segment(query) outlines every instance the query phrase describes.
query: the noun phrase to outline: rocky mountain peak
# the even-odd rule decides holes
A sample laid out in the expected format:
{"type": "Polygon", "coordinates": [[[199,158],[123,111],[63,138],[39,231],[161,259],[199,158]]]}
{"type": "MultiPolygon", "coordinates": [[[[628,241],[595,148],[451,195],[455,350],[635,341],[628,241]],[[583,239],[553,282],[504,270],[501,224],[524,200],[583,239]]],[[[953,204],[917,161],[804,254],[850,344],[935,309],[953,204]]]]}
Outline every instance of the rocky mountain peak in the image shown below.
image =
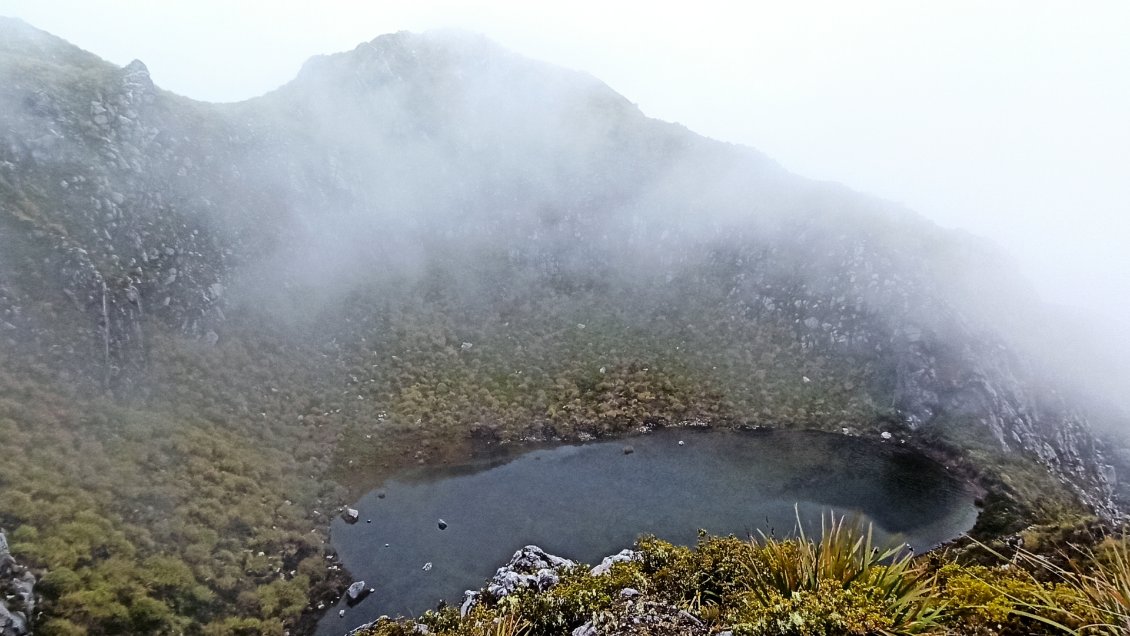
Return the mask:
{"type": "MultiPolygon", "coordinates": [[[[468,134],[489,119],[483,115],[489,112],[517,127],[535,114],[580,109],[604,119],[611,114],[643,117],[635,106],[593,76],[521,57],[480,35],[460,31],[440,30],[421,33],[402,32],[380,36],[347,52],[318,56],[306,61],[296,79],[277,92],[309,105],[334,100],[337,117],[352,106],[368,117],[384,115],[401,119],[401,109],[415,111],[417,121],[442,122],[458,121],[468,134]]],[[[534,132],[523,127],[524,134],[534,132]]]]}
{"type": "Polygon", "coordinates": [[[139,60],[135,59],[123,68],[123,86],[128,92],[152,93],[155,88],[150,76],[149,71],[145,64],[139,60]]]}

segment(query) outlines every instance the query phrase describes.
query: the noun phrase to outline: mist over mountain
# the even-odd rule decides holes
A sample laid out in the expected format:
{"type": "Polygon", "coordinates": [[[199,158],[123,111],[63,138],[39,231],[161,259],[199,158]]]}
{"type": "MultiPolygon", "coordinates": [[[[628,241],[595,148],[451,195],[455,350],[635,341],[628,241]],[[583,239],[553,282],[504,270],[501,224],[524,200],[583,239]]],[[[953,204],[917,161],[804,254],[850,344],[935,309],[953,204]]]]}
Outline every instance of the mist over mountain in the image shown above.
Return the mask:
{"type": "MultiPolygon", "coordinates": [[[[386,34],[347,52],[310,59],[290,84],[234,105],[196,102],[158,89],[141,61],[119,68],[19,21],[0,19],[0,334],[5,452],[25,459],[0,468],[0,521],[30,529],[14,541],[33,562],[92,580],[106,563],[52,553],[52,535],[81,508],[115,540],[104,553],[130,562],[156,558],[167,544],[205,545],[175,591],[151,593],[174,617],[219,621],[255,589],[258,616],[291,622],[308,610],[305,600],[266,602],[271,568],[309,572],[282,577],[303,593],[332,578],[318,562],[326,519],[351,471],[448,460],[492,444],[626,434],[642,426],[686,425],[803,427],[857,433],[901,430],[969,468],[987,456],[1041,466],[1076,504],[1113,515],[1117,449],[1094,435],[1089,417],[1116,431],[1125,421],[1105,368],[1082,378],[1087,352],[1063,351],[1065,331],[993,245],[844,187],[795,176],[755,150],[705,138],[680,126],[654,120],[596,78],[521,58],[478,36],[455,32],[386,34]],[[183,510],[202,478],[216,499],[241,491],[263,504],[183,510]],[[43,452],[59,465],[54,507],[34,504],[44,493],[28,479],[43,452]],[[200,457],[222,456],[220,475],[183,460],[219,430],[224,438],[200,457]],[[128,457],[126,472],[92,480],[93,465],[128,457]],[[260,573],[249,584],[230,580],[248,568],[260,573]],[[242,550],[274,560],[251,565],[242,550]],[[1084,360],[1067,372],[1048,363],[1084,360]]],[[[1036,513],[1038,496],[994,466],[971,469],[1023,520],[1036,513]]],[[[75,597],[80,584],[59,579],[47,587],[59,621],[98,623],[75,597]]]]}

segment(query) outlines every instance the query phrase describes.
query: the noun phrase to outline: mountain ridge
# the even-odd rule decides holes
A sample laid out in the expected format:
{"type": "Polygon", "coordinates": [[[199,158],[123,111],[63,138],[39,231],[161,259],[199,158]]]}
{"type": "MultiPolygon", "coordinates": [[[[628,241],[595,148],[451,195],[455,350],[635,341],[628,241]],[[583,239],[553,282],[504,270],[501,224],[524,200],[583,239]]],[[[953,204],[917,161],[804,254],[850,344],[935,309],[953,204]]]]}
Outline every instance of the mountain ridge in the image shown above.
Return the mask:
{"type": "MultiPolygon", "coordinates": [[[[563,217],[589,227],[574,230],[575,238],[605,232],[599,249],[608,249],[608,235],[626,230],[616,215],[597,215],[597,208],[640,217],[648,206],[664,206],[659,200],[686,200],[680,189],[692,182],[690,192],[715,198],[708,203],[693,202],[695,218],[681,222],[675,213],[650,213],[667,227],[655,235],[649,227],[628,229],[628,246],[642,253],[670,247],[669,233],[693,236],[704,222],[714,224],[714,232],[698,240],[708,243],[733,230],[769,235],[768,241],[795,240],[786,233],[798,232],[831,242],[821,222],[845,231],[844,217],[872,223],[877,215],[902,230],[883,229],[890,236],[879,250],[909,252],[900,242],[917,235],[930,237],[918,246],[957,245],[967,261],[971,246],[908,211],[882,204],[838,186],[797,180],[755,151],[683,133],[672,125],[644,118],[637,108],[594,79],[577,72],[561,71],[568,79],[561,90],[556,81],[543,81],[543,67],[507,52],[502,62],[495,59],[503,50],[480,36],[402,33],[365,42],[351,52],[312,58],[295,80],[262,97],[215,109],[228,112],[256,108],[268,114],[299,119],[289,127],[300,132],[299,152],[310,139],[331,141],[330,151],[311,164],[283,158],[295,142],[286,140],[277,148],[269,127],[279,120],[237,114],[210,134],[226,135],[236,151],[229,174],[212,172],[208,157],[177,156],[186,141],[137,123],[146,119],[142,112],[163,101],[142,63],[136,61],[118,72],[119,89],[109,109],[92,101],[90,120],[78,123],[122,173],[132,173],[125,183],[146,186],[146,179],[181,180],[187,185],[174,185],[167,195],[203,224],[187,236],[169,235],[193,243],[201,233],[211,233],[211,246],[146,248],[129,260],[137,270],[151,259],[174,256],[180,267],[158,265],[152,278],[130,276],[115,251],[121,252],[122,240],[105,228],[100,236],[66,248],[76,270],[63,276],[88,277],[86,302],[97,308],[98,287],[106,283],[105,265],[82,265],[88,254],[108,259],[119,272],[119,298],[109,304],[121,312],[119,326],[104,313],[102,340],[105,362],[130,339],[124,335],[142,322],[141,285],[177,288],[177,280],[190,276],[192,293],[201,296],[179,308],[175,303],[187,294],[167,294],[151,311],[161,313],[164,305],[186,334],[206,335],[223,320],[224,295],[250,287],[275,287],[257,280],[249,284],[241,282],[240,250],[247,250],[246,262],[266,255],[273,267],[290,268],[283,287],[293,283],[312,290],[304,270],[314,270],[318,276],[340,277],[355,261],[325,264],[327,252],[347,252],[364,262],[390,268],[396,258],[371,261],[362,253],[378,232],[398,238],[413,253],[412,243],[434,233],[433,223],[444,224],[447,235],[462,233],[461,242],[474,244],[482,239],[471,235],[471,229],[486,225],[503,245],[550,233],[529,223],[529,210],[551,206],[567,210],[536,214],[563,217]],[[550,85],[528,105],[521,101],[498,117],[498,81],[510,81],[516,76],[550,85]],[[622,165],[599,153],[624,149],[624,144],[607,147],[603,140],[619,135],[631,148],[636,139],[663,139],[658,154],[651,150],[629,161],[630,167],[610,178],[602,169],[622,165]],[[212,200],[200,205],[191,194],[193,173],[225,186],[235,196],[219,214],[202,211],[214,208],[212,200]],[[283,188],[272,174],[249,175],[234,167],[239,162],[275,166],[298,186],[282,201],[275,197],[283,188]],[[560,148],[574,143],[581,138],[580,154],[550,171],[529,173],[530,157],[563,156],[560,148]],[[374,163],[364,155],[399,143],[408,145],[386,164],[374,163]],[[484,156],[504,164],[491,172],[460,179],[459,174],[476,169],[484,156]],[[180,163],[162,168],[147,154],[151,142],[180,163]],[[465,75],[478,67],[489,67],[485,90],[465,80],[465,75]],[[281,236],[292,236],[273,257],[268,244],[280,238],[261,231],[265,227],[277,227],[281,236]],[[319,245],[296,266],[279,263],[293,260],[305,239],[319,245]],[[423,187],[399,188],[397,183],[429,171],[448,176],[424,176],[423,187]],[[327,86],[351,85],[357,94],[344,99],[328,93],[327,86]],[[432,218],[450,211],[456,200],[462,209],[458,218],[432,218]],[[539,140],[512,154],[507,148],[531,137],[539,140]],[[358,189],[350,185],[377,176],[377,185],[358,189]],[[552,131],[563,123],[569,125],[566,140],[552,131]],[[774,211],[782,202],[806,213],[774,211]],[[309,231],[313,223],[332,226],[331,232],[309,231]],[[518,113],[526,113],[534,122],[514,124],[518,113]],[[333,109],[322,112],[317,100],[333,101],[333,109]],[[788,200],[807,189],[811,194],[800,202],[788,200]],[[734,202],[751,207],[752,215],[734,209],[734,202]],[[512,235],[496,236],[515,226],[522,228],[512,235]],[[408,93],[388,86],[392,84],[407,84],[408,93]],[[349,233],[357,233],[363,246],[353,243],[349,233]],[[237,136],[244,127],[249,130],[246,141],[237,136]],[[224,226],[227,233],[206,227],[210,224],[224,226]],[[397,164],[404,159],[418,162],[405,166],[397,164]],[[579,108],[583,122],[571,114],[579,108]],[[723,158],[736,151],[737,160],[723,158]],[[235,265],[216,265],[232,259],[235,265]],[[244,212],[233,214],[232,204],[244,212]],[[339,135],[326,132],[336,126],[339,135]],[[641,131],[631,127],[642,121],[641,131]],[[446,154],[467,156],[447,159],[446,154]],[[438,136],[438,145],[428,136],[438,136]]],[[[920,313],[918,319],[941,310],[949,313],[953,303],[916,292],[919,299],[908,305],[904,298],[900,312],[920,313]],[[925,301],[927,309],[912,306],[925,301]]],[[[122,215],[119,201],[134,197],[111,189],[106,178],[97,188],[109,197],[91,196],[94,207],[112,210],[105,216],[122,215]]],[[[802,274],[805,285],[836,276],[818,261],[792,265],[822,272],[802,274]]],[[[669,268],[694,257],[678,246],[676,256],[658,261],[669,268]]],[[[555,236],[549,249],[563,253],[577,249],[555,236]]],[[[873,302],[881,306],[891,295],[870,285],[863,294],[879,294],[873,302]]],[[[195,115],[222,122],[207,104],[192,104],[203,111],[195,115]]],[[[892,264],[894,273],[916,258],[901,256],[902,264],[892,264]]],[[[76,235],[83,229],[72,225],[65,232],[76,235]]],[[[33,110],[46,108],[49,115],[56,106],[29,106],[33,110]]],[[[71,289],[72,300],[81,305],[80,295],[71,289]]],[[[869,243],[877,235],[855,238],[869,243]]],[[[134,244],[142,242],[134,231],[134,244]]],[[[82,181],[70,189],[82,189],[82,181]]]]}
{"type": "MultiPolygon", "coordinates": [[[[0,519],[29,528],[12,543],[36,565],[97,578],[107,562],[83,563],[51,550],[51,538],[81,509],[126,538],[103,549],[131,563],[172,555],[193,568],[173,592],[152,592],[172,618],[221,622],[241,606],[265,620],[297,626],[316,604],[267,600],[332,587],[335,575],[320,561],[327,514],[358,470],[386,474],[405,464],[449,461],[492,445],[618,435],[660,425],[787,426],[872,435],[893,430],[946,457],[998,497],[1009,514],[983,516],[1006,532],[1063,504],[1114,515],[1112,470],[1075,399],[1008,342],[1008,321],[1034,306],[995,252],[893,204],[790,174],[758,151],[701,137],[678,125],[654,120],[594,77],[526,60],[476,36],[449,44],[444,34],[382,36],[347,53],[311,59],[292,83],[233,105],[200,103],[156,88],[140,61],[120,69],[24,26],[0,44],[0,345],[8,364],[0,378],[0,421],[22,455],[89,453],[91,462],[129,451],[131,464],[113,479],[91,480],[80,465],[60,471],[58,491],[82,503],[36,510],[33,464],[0,468],[0,519]],[[186,484],[219,500],[253,491],[256,502],[234,512],[182,489],[186,484]],[[182,513],[173,501],[193,503],[202,509],[182,513]]],[[[56,580],[47,607],[88,607],[56,580]]],[[[84,610],[52,619],[103,625],[84,610]]]]}

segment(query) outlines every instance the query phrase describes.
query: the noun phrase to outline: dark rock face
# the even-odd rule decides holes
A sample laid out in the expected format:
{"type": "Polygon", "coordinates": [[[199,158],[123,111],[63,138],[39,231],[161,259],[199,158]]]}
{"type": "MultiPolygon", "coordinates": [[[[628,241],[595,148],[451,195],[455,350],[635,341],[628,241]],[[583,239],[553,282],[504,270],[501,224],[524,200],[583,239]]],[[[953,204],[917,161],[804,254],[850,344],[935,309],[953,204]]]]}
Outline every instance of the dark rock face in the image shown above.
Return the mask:
{"type": "Polygon", "coordinates": [[[32,573],[17,563],[11,555],[5,534],[0,531],[0,636],[25,636],[31,634],[31,617],[35,616],[36,602],[34,591],[36,580],[32,573]]]}

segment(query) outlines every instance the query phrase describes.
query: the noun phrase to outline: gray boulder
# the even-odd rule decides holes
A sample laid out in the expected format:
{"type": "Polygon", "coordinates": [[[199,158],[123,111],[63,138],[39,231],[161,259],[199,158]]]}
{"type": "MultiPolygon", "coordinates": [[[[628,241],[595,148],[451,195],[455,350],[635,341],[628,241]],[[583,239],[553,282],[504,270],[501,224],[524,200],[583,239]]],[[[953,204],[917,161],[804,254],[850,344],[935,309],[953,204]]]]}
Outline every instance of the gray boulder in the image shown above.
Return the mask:
{"type": "Polygon", "coordinates": [[[634,550],[626,549],[618,553],[604,558],[601,563],[591,569],[590,574],[594,576],[600,576],[608,573],[614,563],[625,562],[631,561],[637,559],[638,555],[634,550]]]}
{"type": "Polygon", "coordinates": [[[561,571],[576,565],[573,561],[547,553],[537,546],[528,545],[515,553],[508,564],[498,569],[486,588],[487,593],[497,599],[504,597],[521,589],[532,589],[544,592],[559,583],[561,571]]]}
{"type": "Polygon", "coordinates": [[[356,581],[351,584],[347,590],[347,596],[351,599],[356,599],[365,592],[365,581],[356,581]]]}
{"type": "Polygon", "coordinates": [[[34,590],[36,580],[33,574],[15,561],[11,554],[5,534],[0,531],[0,636],[27,636],[31,634],[31,626],[28,617],[34,614],[36,604],[34,590]]]}
{"type": "Polygon", "coordinates": [[[4,603],[0,600],[0,636],[27,636],[31,634],[30,628],[23,612],[17,611],[11,612],[6,608],[4,603]]]}
{"type": "Polygon", "coordinates": [[[347,603],[351,605],[358,603],[366,598],[371,591],[371,588],[367,588],[365,580],[360,580],[352,583],[348,588],[346,592],[347,603]]]}

